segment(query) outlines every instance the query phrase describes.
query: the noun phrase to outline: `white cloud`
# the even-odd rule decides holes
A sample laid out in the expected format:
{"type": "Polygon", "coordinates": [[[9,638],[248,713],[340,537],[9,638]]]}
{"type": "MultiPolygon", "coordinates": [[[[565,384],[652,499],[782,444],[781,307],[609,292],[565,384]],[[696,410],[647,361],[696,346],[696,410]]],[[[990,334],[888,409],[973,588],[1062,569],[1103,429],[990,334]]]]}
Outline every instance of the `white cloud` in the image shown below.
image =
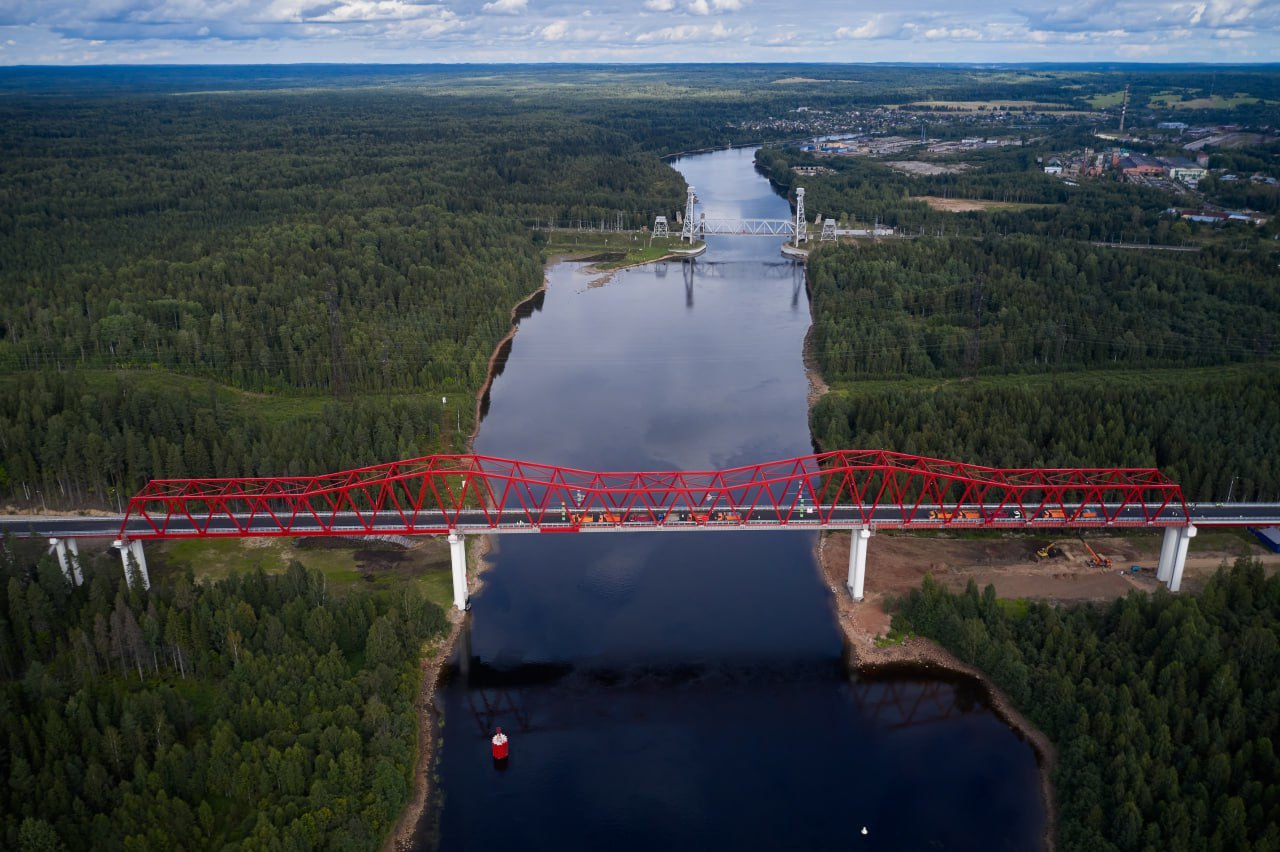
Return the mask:
{"type": "Polygon", "coordinates": [[[860,25],[853,27],[841,27],[836,30],[836,37],[843,39],[874,39],[901,38],[904,34],[904,23],[899,17],[877,12],[860,25]]]}
{"type": "Polygon", "coordinates": [[[676,5],[675,0],[645,0],[643,7],[648,10],[658,12],[668,12],[674,10],[676,5]]]}
{"type": "Polygon", "coordinates": [[[528,0],[492,0],[492,2],[488,2],[483,5],[482,11],[494,14],[515,15],[519,15],[527,12],[528,0]]]}
{"type": "Polygon", "coordinates": [[[423,7],[412,3],[407,3],[402,0],[349,0],[334,5],[320,14],[314,15],[306,20],[326,22],[342,22],[388,20],[402,20],[420,17],[423,13],[423,7]]]}
{"type": "Polygon", "coordinates": [[[688,12],[695,15],[704,16],[726,12],[737,12],[743,9],[743,0],[690,0],[685,4],[688,12]]]}
{"type": "Polygon", "coordinates": [[[564,39],[568,29],[568,25],[566,21],[561,20],[552,23],[542,28],[540,35],[543,40],[548,41],[558,41],[564,39]]]}
{"type": "Polygon", "coordinates": [[[674,26],[640,34],[634,39],[638,43],[678,43],[704,41],[718,41],[741,36],[750,33],[750,28],[728,28],[722,23],[718,22],[711,26],[691,24],[674,26]]]}

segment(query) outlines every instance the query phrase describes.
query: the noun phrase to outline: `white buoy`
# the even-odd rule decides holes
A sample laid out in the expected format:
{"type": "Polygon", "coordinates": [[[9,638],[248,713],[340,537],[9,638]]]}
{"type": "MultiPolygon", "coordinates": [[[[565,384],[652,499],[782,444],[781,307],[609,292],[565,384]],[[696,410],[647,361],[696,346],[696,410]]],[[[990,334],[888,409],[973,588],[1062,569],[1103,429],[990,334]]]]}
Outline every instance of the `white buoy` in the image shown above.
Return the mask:
{"type": "Polygon", "coordinates": [[[865,836],[866,835],[868,834],[868,830],[864,825],[861,830],[861,834],[865,836]]]}

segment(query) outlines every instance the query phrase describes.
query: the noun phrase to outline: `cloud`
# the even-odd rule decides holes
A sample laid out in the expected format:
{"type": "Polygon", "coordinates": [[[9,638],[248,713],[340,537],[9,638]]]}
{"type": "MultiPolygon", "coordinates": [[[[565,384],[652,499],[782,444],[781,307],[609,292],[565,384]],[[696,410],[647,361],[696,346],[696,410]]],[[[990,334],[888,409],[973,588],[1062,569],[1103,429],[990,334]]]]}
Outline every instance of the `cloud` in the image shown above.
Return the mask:
{"type": "Polygon", "coordinates": [[[690,0],[686,4],[687,11],[692,14],[702,16],[728,12],[737,12],[743,9],[743,0],[690,0]]]}
{"type": "Polygon", "coordinates": [[[728,28],[722,23],[718,22],[710,26],[690,24],[675,26],[640,34],[634,39],[638,43],[678,43],[704,41],[718,41],[744,35],[750,32],[750,28],[728,28]]]}
{"type": "Polygon", "coordinates": [[[320,22],[340,22],[390,20],[404,20],[422,17],[424,7],[401,0],[346,0],[346,2],[332,3],[327,6],[306,11],[309,15],[303,19],[320,22]]]}
{"type": "Polygon", "coordinates": [[[901,18],[883,13],[878,13],[873,15],[860,25],[853,27],[840,27],[835,32],[837,37],[843,39],[888,39],[905,38],[907,29],[904,22],[901,18]]]}
{"type": "Polygon", "coordinates": [[[519,15],[527,12],[528,0],[492,0],[492,2],[488,2],[483,5],[482,11],[493,14],[514,15],[519,15]]]}
{"type": "MultiPolygon", "coordinates": [[[[1083,0],[1083,2],[1056,5],[1048,8],[1017,8],[1016,13],[1021,16],[1029,30],[1053,33],[1090,33],[1101,37],[1110,32],[1122,31],[1145,38],[1171,38],[1188,28],[1216,31],[1245,31],[1274,33],[1280,26],[1280,5],[1270,0],[1202,0],[1195,2],[1160,0],[1083,0]]],[[[1141,55],[1142,51],[1126,51],[1127,56],[1141,55]]]]}
{"type": "Polygon", "coordinates": [[[220,62],[277,61],[531,62],[544,61],[687,61],[685,43],[703,42],[697,56],[708,61],[790,61],[798,55],[819,62],[847,61],[853,49],[862,60],[939,62],[1102,61],[1147,54],[1200,62],[1264,61],[1280,55],[1280,0],[1014,0],[1015,8],[985,0],[852,0],[807,0],[801,7],[784,0],[433,0],[0,0],[0,64],[154,61],[220,62]]]}

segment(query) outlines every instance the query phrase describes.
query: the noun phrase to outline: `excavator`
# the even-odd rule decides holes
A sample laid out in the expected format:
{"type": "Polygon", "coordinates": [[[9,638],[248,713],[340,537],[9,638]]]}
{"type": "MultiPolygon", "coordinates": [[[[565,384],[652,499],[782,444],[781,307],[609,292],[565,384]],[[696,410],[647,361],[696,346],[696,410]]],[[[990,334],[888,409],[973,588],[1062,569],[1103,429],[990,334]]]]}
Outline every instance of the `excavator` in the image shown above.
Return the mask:
{"type": "Polygon", "coordinates": [[[1110,569],[1112,566],[1112,561],[1108,558],[1101,556],[1081,537],[1081,542],[1084,546],[1090,555],[1090,559],[1089,566],[1102,569],[1110,569]]]}
{"type": "Polygon", "coordinates": [[[1038,549],[1035,553],[1035,560],[1040,561],[1051,558],[1061,557],[1063,553],[1057,542],[1051,542],[1038,549]]]}

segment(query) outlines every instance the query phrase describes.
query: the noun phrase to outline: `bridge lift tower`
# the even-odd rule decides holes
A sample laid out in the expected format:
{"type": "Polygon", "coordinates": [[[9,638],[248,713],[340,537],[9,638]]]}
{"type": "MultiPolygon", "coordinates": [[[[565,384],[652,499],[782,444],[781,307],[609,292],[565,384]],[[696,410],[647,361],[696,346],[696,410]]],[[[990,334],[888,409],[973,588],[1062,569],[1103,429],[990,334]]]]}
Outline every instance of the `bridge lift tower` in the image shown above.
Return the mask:
{"type": "Polygon", "coordinates": [[[796,205],[794,239],[794,243],[797,247],[808,238],[808,229],[805,214],[804,202],[805,188],[796,188],[796,205]]]}
{"type": "Polygon", "coordinates": [[[683,218],[681,237],[682,242],[686,240],[692,244],[696,239],[697,229],[695,217],[695,212],[696,198],[694,186],[688,186],[687,191],[687,197],[685,210],[683,218]]]}

